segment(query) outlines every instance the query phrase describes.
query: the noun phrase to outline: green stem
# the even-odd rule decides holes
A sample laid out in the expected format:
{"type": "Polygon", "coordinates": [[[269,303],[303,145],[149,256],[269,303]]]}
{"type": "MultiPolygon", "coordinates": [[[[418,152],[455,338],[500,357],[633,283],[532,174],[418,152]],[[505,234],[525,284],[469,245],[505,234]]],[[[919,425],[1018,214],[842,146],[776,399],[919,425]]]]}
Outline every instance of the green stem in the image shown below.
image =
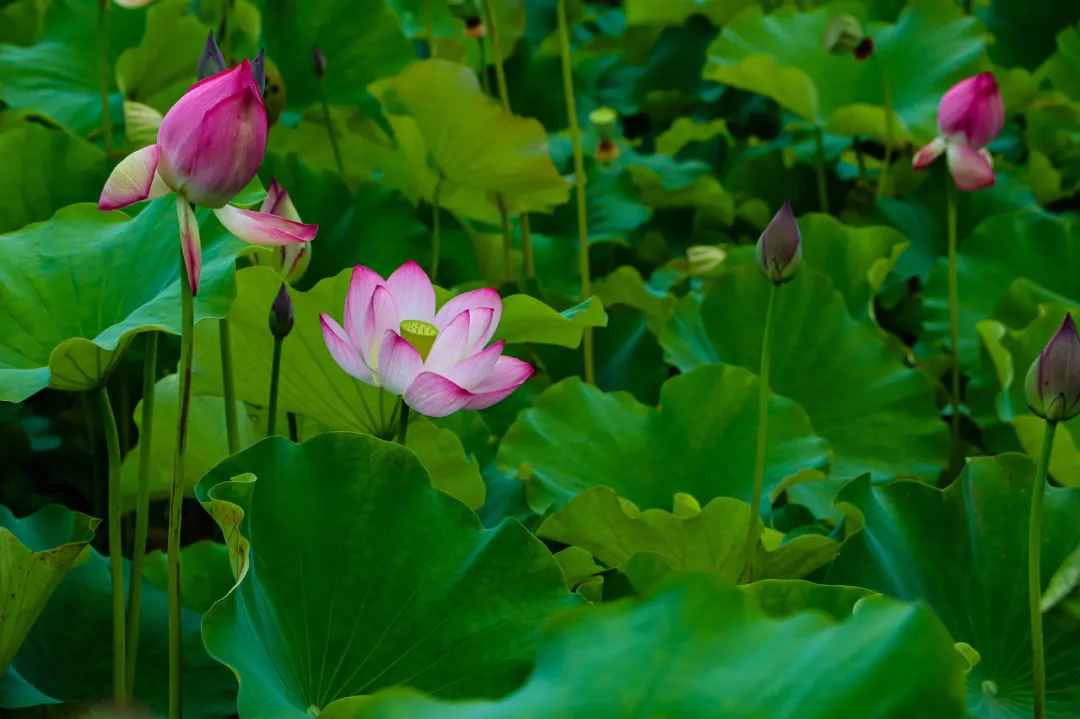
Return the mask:
{"type": "Polygon", "coordinates": [[[820,127],[815,127],[816,161],[815,161],[817,180],[817,187],[819,199],[819,205],[821,212],[828,213],[829,209],[827,191],[825,164],[825,156],[823,132],[820,127]]]}
{"type": "Polygon", "coordinates": [[[950,177],[946,175],[945,180],[947,186],[946,195],[948,252],[948,290],[951,346],[951,385],[950,389],[952,402],[951,425],[954,459],[958,461],[960,444],[959,429],[960,409],[959,336],[960,332],[958,276],[957,267],[957,219],[956,190],[950,177]]]}
{"type": "Polygon", "coordinates": [[[147,335],[144,361],[141,429],[139,440],[139,454],[138,487],[127,622],[127,664],[126,669],[127,685],[129,692],[134,690],[140,628],[142,578],[149,524],[150,479],[154,408],[157,369],[158,333],[152,332],[147,335]]]}
{"type": "Polygon", "coordinates": [[[179,411],[173,476],[170,489],[167,551],[168,571],[167,582],[169,654],[169,719],[182,719],[182,667],[180,577],[181,521],[184,492],[185,456],[187,441],[187,428],[190,410],[192,362],[193,357],[194,329],[193,311],[194,299],[191,289],[191,284],[181,257],[181,351],[178,369],[179,379],[179,411]]]}
{"type": "Polygon", "coordinates": [[[1043,719],[1045,715],[1045,701],[1046,687],[1045,666],[1041,602],[1042,590],[1040,565],[1041,557],[1042,524],[1043,502],[1053,441],[1057,424],[1055,421],[1047,421],[1043,439],[1041,455],[1032,490],[1028,545],[1028,577],[1029,603],[1033,659],[1034,719],[1043,719]]]}
{"type": "Polygon", "coordinates": [[[778,285],[772,284],[770,290],[763,333],[759,377],[758,418],[752,497],[748,521],[747,535],[744,547],[744,561],[743,578],[749,580],[754,552],[759,534],[757,520],[759,516],[765,467],[768,429],[769,378],[771,361],[771,344],[772,328],[778,285]]]}
{"type": "Polygon", "coordinates": [[[232,362],[230,327],[228,317],[219,320],[219,341],[221,357],[223,390],[226,423],[227,443],[230,456],[239,450],[238,427],[236,408],[236,401],[235,386],[232,362]]]}
{"type": "Polygon", "coordinates": [[[272,359],[271,376],[268,405],[268,421],[267,436],[273,436],[275,432],[276,418],[277,414],[280,370],[282,350],[284,338],[275,335],[272,359]]]}
{"type": "Polygon", "coordinates": [[[286,415],[288,426],[289,439],[294,442],[299,442],[299,428],[297,415],[293,412],[287,412],[286,415]]]}
{"type": "MultiPolygon", "coordinates": [[[[568,115],[569,129],[573,150],[579,242],[579,273],[581,277],[582,295],[583,302],[591,296],[591,282],[589,262],[589,246],[585,182],[586,182],[580,127],[578,123],[573,81],[571,52],[566,7],[566,0],[558,0],[557,5],[564,97],[568,115]]],[[[592,328],[586,328],[583,335],[584,369],[585,381],[591,384],[595,382],[592,328]]]]}
{"type": "Polygon", "coordinates": [[[503,240],[503,260],[504,278],[506,282],[512,281],[514,277],[512,254],[512,250],[513,238],[509,215],[504,198],[501,194],[496,194],[496,202],[500,217],[500,223],[503,240]]]}
{"type": "Polygon", "coordinates": [[[101,122],[106,154],[110,156],[112,149],[112,136],[111,115],[109,105],[109,91],[110,87],[109,72],[109,34],[108,11],[111,0],[99,0],[98,27],[99,73],[99,81],[102,107],[101,114],[101,122]]]}
{"type": "Polygon", "coordinates": [[[887,195],[887,189],[889,170],[893,148],[894,134],[891,84],[889,83],[884,64],[879,55],[877,60],[881,73],[881,80],[885,107],[886,139],[884,156],[882,165],[879,175],[876,196],[880,198],[887,195]]]}
{"type": "Polygon", "coordinates": [[[342,180],[347,182],[343,161],[332,120],[330,111],[325,92],[323,77],[318,79],[319,94],[328,136],[338,173],[342,180]]]}
{"type": "Polygon", "coordinates": [[[117,426],[106,387],[102,386],[96,391],[100,419],[103,427],[108,460],[108,540],[111,570],[112,591],[113,651],[113,700],[120,705],[127,703],[126,672],[124,571],[122,547],[122,503],[120,482],[121,476],[121,457],[117,426]]]}
{"type": "Polygon", "coordinates": [[[483,36],[476,37],[480,58],[479,77],[481,81],[481,86],[484,94],[490,94],[489,78],[487,68],[488,61],[487,57],[486,44],[483,36]]]}
{"type": "Polygon", "coordinates": [[[402,446],[406,446],[407,431],[410,407],[402,399],[400,405],[399,425],[398,436],[398,441],[402,446]]]}
{"type": "Polygon", "coordinates": [[[433,211],[432,230],[432,246],[431,279],[433,283],[437,283],[441,246],[440,223],[440,193],[443,180],[441,173],[437,180],[433,191],[432,202],[433,211]]]}

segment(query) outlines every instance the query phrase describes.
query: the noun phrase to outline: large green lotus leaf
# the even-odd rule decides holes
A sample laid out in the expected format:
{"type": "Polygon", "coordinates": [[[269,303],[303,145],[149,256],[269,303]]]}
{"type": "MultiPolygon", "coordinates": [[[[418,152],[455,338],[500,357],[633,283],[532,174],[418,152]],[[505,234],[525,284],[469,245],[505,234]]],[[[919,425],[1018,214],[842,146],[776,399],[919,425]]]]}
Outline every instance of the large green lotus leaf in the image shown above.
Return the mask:
{"type": "Polygon", "coordinates": [[[510,343],[533,343],[554,345],[571,348],[579,347],[585,329],[606,326],[608,318],[599,299],[594,296],[561,312],[555,310],[540,300],[525,294],[515,294],[503,299],[503,314],[494,338],[510,343]]]}
{"type": "MultiPolygon", "coordinates": [[[[1048,290],[1074,301],[1080,301],[1080,289],[1074,269],[1080,262],[1080,223],[1068,216],[1057,217],[1038,212],[1019,211],[990,218],[979,225],[958,247],[958,270],[961,338],[960,343],[961,363],[972,366],[978,357],[978,339],[975,329],[978,322],[993,316],[1015,279],[1026,277],[1048,290]]],[[[947,346],[950,334],[947,282],[947,260],[939,259],[924,292],[924,339],[947,346]]]]}
{"type": "Polygon", "coordinates": [[[432,486],[457,499],[470,508],[476,510],[485,505],[486,489],[477,460],[467,454],[460,438],[453,430],[437,426],[426,417],[417,417],[409,423],[406,445],[416,454],[432,480],[432,486]]]}
{"type": "MultiPolygon", "coordinates": [[[[775,393],[791,398],[803,408],[816,431],[833,449],[832,471],[838,476],[847,477],[869,471],[877,478],[900,476],[936,477],[947,456],[946,427],[939,417],[932,385],[921,373],[905,367],[900,357],[873,328],[851,318],[842,297],[825,275],[806,267],[792,282],[779,288],[776,302],[771,383],[775,393]]],[[[754,267],[741,267],[719,278],[702,301],[691,295],[681,301],[660,338],[669,360],[685,372],[704,363],[721,361],[756,370],[759,364],[765,312],[771,286],[754,267]]]]}
{"type": "MultiPolygon", "coordinates": [[[[0,400],[20,401],[47,387],[68,390],[85,390],[98,386],[107,376],[126,343],[136,333],[152,330],[180,334],[180,254],[174,197],[155,200],[132,218],[119,211],[101,212],[92,204],[73,205],[58,211],[54,217],[0,237],[0,364],[0,400]]],[[[226,315],[233,298],[235,258],[246,245],[224,233],[214,218],[201,222],[204,253],[200,288],[195,304],[195,321],[226,315]]]]}
{"type": "MultiPolygon", "coordinates": [[[[4,277],[11,332],[0,350],[3,399],[20,399],[46,386],[76,391],[97,386],[118,359],[117,351],[137,332],[157,329],[179,334],[179,264],[169,261],[176,249],[173,199],[159,200],[132,219],[120,212],[102,213],[90,204],[66,207],[50,220],[8,234],[0,244],[0,255],[11,278],[4,277]],[[132,262],[139,266],[140,273],[129,272],[132,262]]],[[[203,225],[204,244],[203,285],[195,306],[196,320],[223,315],[231,301],[234,261],[243,245],[222,232],[215,220],[203,225]]]]}
{"type": "MultiPolygon", "coordinates": [[[[91,550],[89,560],[69,573],[56,591],[10,667],[27,683],[53,701],[86,704],[108,701],[111,697],[111,657],[112,597],[109,559],[91,550]]],[[[182,611],[182,628],[184,716],[196,719],[220,719],[235,713],[236,681],[227,670],[208,656],[200,637],[201,615],[185,606],[182,611]]],[[[167,711],[168,677],[167,595],[144,578],[138,666],[134,684],[134,697],[160,717],[167,711]]],[[[7,706],[7,697],[0,694],[0,707],[7,706]]],[[[61,716],[70,716],[74,710],[66,706],[61,716]]]]}
{"type": "Polygon", "coordinates": [[[125,99],[152,106],[164,114],[196,80],[196,62],[206,42],[210,28],[202,24],[196,16],[189,14],[187,0],[158,0],[147,11],[145,31],[141,43],[124,51],[115,66],[116,82],[125,99]]]}
{"type": "MultiPolygon", "coordinates": [[[[209,610],[213,603],[227,594],[235,582],[230,567],[228,549],[224,544],[206,540],[183,547],[181,555],[181,598],[184,607],[203,613],[209,610]]],[[[144,574],[148,582],[162,591],[167,588],[167,555],[161,551],[147,553],[144,574]]]]}
{"type": "Polygon", "coordinates": [[[861,601],[855,612],[837,620],[820,610],[799,611],[779,620],[765,614],[752,596],[704,577],[689,577],[665,587],[643,602],[623,601],[573,615],[551,625],[537,656],[537,668],[526,686],[498,702],[441,702],[413,690],[397,689],[341,702],[322,715],[327,719],[489,719],[526,716],[535,719],[620,719],[626,717],[657,717],[749,719],[897,719],[904,717],[963,718],[963,662],[943,626],[928,608],[879,597],[861,601]]]}
{"type": "Polygon", "coordinates": [[[789,5],[767,15],[758,7],[749,8],[731,21],[709,49],[705,78],[766,95],[809,122],[825,127],[837,121],[844,131],[883,137],[886,133],[884,84],[890,87],[894,117],[894,138],[908,137],[912,131],[929,137],[935,133],[937,103],[944,91],[955,82],[979,68],[986,40],[982,27],[949,0],[914,0],[893,24],[870,23],[866,28],[876,44],[873,59],[859,63],[849,55],[832,55],[825,48],[822,40],[831,18],[846,8],[826,7],[802,14],[789,5]]]}
{"type": "Polygon", "coordinates": [[[1065,28],[1056,36],[1057,50],[1048,62],[1048,73],[1054,86],[1075,99],[1080,100],[1080,23],[1076,26],[1065,28]]]}
{"type": "MultiPolygon", "coordinates": [[[[98,70],[99,64],[97,3],[80,0],[53,0],[47,11],[43,33],[37,43],[26,47],[4,44],[0,45],[0,99],[13,109],[30,109],[42,112],[79,134],[84,135],[101,126],[102,102],[98,70]]],[[[109,64],[115,63],[121,51],[137,42],[143,26],[143,14],[110,7],[109,30],[109,64]]],[[[119,125],[122,110],[119,95],[113,92],[110,81],[110,101],[114,128],[119,125]]]]}
{"type": "Polygon", "coordinates": [[[280,438],[270,438],[220,464],[198,485],[199,498],[220,523],[234,550],[235,588],[204,616],[203,638],[210,653],[231,668],[240,680],[239,713],[244,716],[303,717],[340,698],[403,684],[448,697],[498,696],[518,685],[531,665],[540,620],[573,604],[556,561],[542,544],[514,520],[484,531],[474,513],[430,486],[427,473],[408,449],[367,436],[334,432],[297,445],[280,438]]]}
{"type": "Polygon", "coordinates": [[[714,25],[721,26],[736,14],[745,8],[755,4],[755,0],[627,0],[625,7],[627,23],[633,25],[681,25],[693,14],[701,14],[708,18],[714,25]]]}
{"type": "Polygon", "coordinates": [[[990,54],[995,63],[1004,67],[1019,65],[1034,69],[1046,60],[1055,37],[1064,28],[1080,21],[1080,6],[1067,2],[1033,3],[1022,0],[994,0],[994,3],[974,4],[974,12],[994,35],[994,41],[990,47],[990,54]]]}
{"type": "Polygon", "coordinates": [[[0,42],[21,45],[29,45],[33,43],[42,29],[46,12],[48,8],[48,3],[41,0],[10,0],[0,11],[0,42]]]}
{"type": "MultiPolygon", "coordinates": [[[[513,424],[500,444],[499,462],[514,467],[526,465],[531,473],[527,486],[529,502],[535,511],[562,507],[581,491],[599,485],[610,487],[621,496],[646,509],[670,506],[674,492],[683,492],[705,501],[720,496],[751,500],[756,441],[758,382],[756,376],[740,368],[711,366],[670,379],[662,386],[659,409],[642,404],[625,392],[606,393],[575,378],[566,379],[545,391],[513,424]]],[[[792,401],[775,395],[770,398],[769,437],[765,481],[766,489],[776,485],[787,475],[804,468],[825,466],[830,458],[826,442],[814,434],[804,411],[792,401]]]]}
{"type": "MultiPolygon", "coordinates": [[[[850,537],[826,577],[827,582],[855,584],[902,598],[927,602],[950,630],[954,639],[972,645],[981,655],[981,661],[968,675],[968,702],[976,717],[999,719],[1030,717],[1032,709],[1030,636],[1027,588],[1027,519],[1034,463],[1020,454],[971,458],[960,477],[945,490],[905,481],[876,486],[862,478],[851,483],[839,495],[837,504],[858,515],[863,530],[850,537]]],[[[1080,702],[1080,630],[1056,612],[1045,614],[1049,718],[1073,717],[1080,702]]],[[[1080,539],[1080,490],[1050,488],[1046,496],[1043,532],[1043,585],[1080,539]]]]}
{"type": "Polygon", "coordinates": [[[422,143],[424,163],[430,167],[426,183],[433,190],[438,177],[442,177],[449,196],[458,186],[477,191],[502,194],[510,205],[518,209],[547,211],[568,200],[570,185],[556,170],[548,153],[546,132],[538,121],[505,113],[497,101],[484,94],[473,71],[466,66],[443,60],[428,60],[414,63],[392,79],[373,85],[372,91],[378,96],[400,142],[402,134],[422,143]],[[446,113],[446,107],[454,107],[454,113],[446,113]]]}
{"type": "Polygon", "coordinates": [[[5,507],[0,506],[0,583],[3,587],[0,600],[0,673],[6,669],[51,596],[66,574],[79,563],[85,560],[99,520],[57,505],[50,505],[31,515],[18,519],[5,507]]]}
{"type": "MultiPolygon", "coordinates": [[[[215,395],[194,395],[191,399],[188,418],[188,444],[185,456],[184,479],[186,491],[190,492],[201,477],[214,466],[229,455],[224,403],[219,393],[215,395]]],[[[155,387],[150,462],[150,490],[152,499],[166,499],[172,484],[178,414],[178,375],[171,374],[158,380],[155,387]]],[[[123,459],[121,482],[122,503],[128,512],[134,508],[137,495],[141,445],[137,444],[123,459]]],[[[242,402],[237,402],[236,410],[239,448],[250,446],[265,435],[265,422],[256,425],[242,402]]],[[[142,399],[135,406],[132,418],[136,426],[140,428],[140,443],[142,438],[142,399]]]]}
{"type": "Polygon", "coordinates": [[[108,170],[105,155],[100,149],[56,126],[41,116],[5,112],[0,118],[0,161],[5,169],[3,177],[4,186],[0,193],[0,232],[7,232],[30,223],[46,219],[63,206],[95,196],[106,179],[108,170]]]}
{"type": "Polygon", "coordinates": [[[287,0],[258,0],[262,16],[263,40],[268,55],[282,70],[290,105],[299,109],[320,101],[319,81],[312,67],[312,47],[319,47],[326,56],[325,92],[331,103],[350,105],[363,101],[366,96],[365,88],[372,81],[395,73],[416,57],[413,48],[403,33],[397,17],[389,4],[383,0],[328,0],[316,3],[298,3],[287,0]]]}
{"type": "Polygon", "coordinates": [[[824,612],[840,622],[851,614],[858,601],[876,594],[864,588],[858,587],[826,585],[804,580],[791,580],[769,579],[738,586],[744,595],[754,600],[759,608],[768,616],[776,618],[784,618],[796,612],[811,609],[824,612]]]}
{"type": "MultiPolygon", "coordinates": [[[[594,487],[579,494],[562,509],[547,517],[536,532],[539,537],[588,550],[594,557],[608,566],[624,569],[629,562],[643,556],[653,568],[660,566],[662,575],[671,571],[709,572],[733,584],[740,580],[745,561],[745,545],[750,514],[748,503],[728,497],[716,497],[702,508],[691,498],[683,496],[673,512],[657,509],[641,510],[606,487],[594,487]]],[[[781,545],[782,534],[766,528],[763,540],[757,547],[752,574],[753,578],[798,578],[820,568],[836,555],[840,544],[825,536],[808,534],[792,538],[790,542],[781,545]]],[[[658,573],[650,570],[650,580],[658,573]]]]}

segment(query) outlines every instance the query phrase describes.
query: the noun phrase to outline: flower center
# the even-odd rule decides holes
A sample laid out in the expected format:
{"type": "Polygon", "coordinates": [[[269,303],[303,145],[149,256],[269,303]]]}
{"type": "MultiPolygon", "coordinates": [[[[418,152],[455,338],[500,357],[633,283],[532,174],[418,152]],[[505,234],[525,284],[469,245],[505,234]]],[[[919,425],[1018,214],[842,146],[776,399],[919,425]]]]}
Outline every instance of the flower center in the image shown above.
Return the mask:
{"type": "Polygon", "coordinates": [[[400,323],[400,333],[403,338],[418,351],[422,359],[426,360],[438,334],[438,328],[430,323],[418,320],[405,320],[400,323]]]}

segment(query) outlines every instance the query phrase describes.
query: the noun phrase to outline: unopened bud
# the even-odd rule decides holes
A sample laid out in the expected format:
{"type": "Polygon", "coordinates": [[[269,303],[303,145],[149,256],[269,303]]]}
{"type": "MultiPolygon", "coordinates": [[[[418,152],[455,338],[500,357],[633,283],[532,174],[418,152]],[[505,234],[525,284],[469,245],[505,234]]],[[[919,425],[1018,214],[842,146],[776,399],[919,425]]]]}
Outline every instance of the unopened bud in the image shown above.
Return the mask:
{"type": "Polygon", "coordinates": [[[798,225],[789,202],[785,202],[781,209],[777,212],[759,238],[756,248],[756,258],[759,268],[768,279],[777,285],[791,281],[802,262],[802,247],[801,236],[798,225]]]}
{"type": "Polygon", "coordinates": [[[873,39],[869,36],[865,36],[862,40],[855,48],[853,51],[853,55],[857,60],[862,61],[868,58],[873,54],[875,47],[873,39]]]}
{"type": "Polygon", "coordinates": [[[823,42],[826,50],[833,54],[843,55],[853,52],[859,44],[863,41],[864,35],[861,23],[851,15],[844,14],[833,17],[824,33],[823,42]]]}
{"type": "Polygon", "coordinates": [[[226,69],[227,66],[226,61],[212,31],[208,35],[207,41],[197,61],[196,69],[197,73],[197,77],[201,80],[216,74],[226,69]]]}
{"type": "Polygon", "coordinates": [[[474,39],[479,39],[486,36],[486,26],[480,17],[474,15],[466,18],[465,25],[465,33],[467,37],[474,39]]]}
{"type": "Polygon", "coordinates": [[[691,276],[698,277],[709,274],[725,260],[727,255],[726,251],[718,246],[708,245],[703,246],[697,245],[688,248],[686,253],[688,262],[688,271],[691,276]]]}
{"type": "Polygon", "coordinates": [[[595,155],[597,160],[602,163],[608,164],[618,159],[620,152],[618,145],[614,140],[604,138],[598,143],[595,155]]]}
{"type": "Polygon", "coordinates": [[[312,59],[314,71],[317,77],[322,78],[325,76],[327,62],[324,52],[316,45],[312,50],[312,59]]]}
{"type": "Polygon", "coordinates": [[[294,312],[293,307],[286,284],[282,283],[272,304],[269,319],[269,329],[275,338],[283,339],[290,333],[294,323],[294,312]]]}
{"type": "Polygon", "coordinates": [[[265,49],[260,49],[259,53],[252,61],[252,69],[256,84],[260,90],[260,94],[265,95],[266,87],[265,54],[265,49]]]}
{"type": "Polygon", "coordinates": [[[1071,314],[1067,314],[1057,332],[1032,364],[1027,375],[1025,385],[1027,402],[1032,412],[1050,422],[1065,421],[1080,413],[1080,341],[1071,314]]]}

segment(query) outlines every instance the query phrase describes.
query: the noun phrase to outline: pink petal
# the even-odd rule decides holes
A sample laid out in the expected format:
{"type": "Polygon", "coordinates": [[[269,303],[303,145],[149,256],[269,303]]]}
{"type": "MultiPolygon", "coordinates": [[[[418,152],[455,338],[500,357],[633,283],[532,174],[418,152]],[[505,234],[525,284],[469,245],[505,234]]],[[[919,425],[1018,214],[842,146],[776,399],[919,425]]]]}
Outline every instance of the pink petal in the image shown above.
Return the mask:
{"type": "Polygon", "coordinates": [[[384,285],[379,285],[374,290],[366,313],[362,323],[359,327],[359,335],[354,337],[354,341],[364,354],[369,365],[376,366],[381,344],[385,337],[388,330],[397,330],[400,324],[398,311],[394,298],[384,285]]]}
{"type": "Polygon", "coordinates": [[[106,182],[98,201],[98,207],[102,210],[109,210],[121,208],[142,200],[148,199],[151,193],[160,159],[160,148],[156,145],[150,145],[128,155],[115,167],[106,182]]]}
{"type": "Polygon", "coordinates": [[[938,137],[923,147],[913,156],[912,165],[913,169],[917,171],[924,169],[934,162],[946,149],[946,142],[943,137],[938,137]]]}
{"type": "Polygon", "coordinates": [[[395,300],[402,320],[418,320],[434,324],[435,306],[435,294],[433,286],[425,271],[415,261],[409,260],[392,273],[387,280],[387,285],[395,300]]]}
{"type": "Polygon", "coordinates": [[[434,373],[425,371],[419,374],[403,395],[404,400],[411,408],[429,417],[443,417],[463,408],[471,397],[470,393],[447,378],[434,373]]]}
{"type": "Polygon", "coordinates": [[[471,310],[481,308],[489,308],[495,311],[485,336],[477,340],[476,346],[483,346],[488,342],[497,328],[501,318],[502,304],[499,294],[493,289],[485,288],[470,291],[457,295],[440,308],[435,319],[436,326],[441,330],[465,310],[471,310]]]}
{"type": "Polygon", "coordinates": [[[393,330],[388,330],[382,341],[378,357],[378,371],[382,386],[389,391],[396,395],[401,395],[413,382],[422,369],[423,361],[419,353],[409,342],[405,340],[393,330]]]}
{"type": "Polygon", "coordinates": [[[994,185],[995,179],[989,155],[985,150],[978,150],[966,144],[953,142],[949,144],[947,155],[948,166],[957,187],[963,191],[974,191],[994,185]]]}
{"type": "Polygon", "coordinates": [[[469,311],[470,317],[469,335],[466,344],[465,354],[469,354],[480,351],[494,333],[495,310],[489,307],[480,307],[469,311]]]}
{"type": "Polygon", "coordinates": [[[466,408],[475,410],[484,409],[502,401],[533,375],[535,371],[531,365],[515,358],[503,356],[498,358],[494,366],[488,373],[486,378],[478,385],[472,388],[473,395],[466,404],[466,408]]]}
{"type": "Polygon", "coordinates": [[[335,320],[325,313],[321,313],[320,318],[324,341],[334,361],[348,374],[368,384],[374,384],[371,372],[356,347],[351,341],[345,331],[335,320]]]}
{"type": "Polygon", "coordinates": [[[370,306],[372,294],[377,286],[386,286],[383,278],[376,272],[364,266],[355,265],[351,274],[349,287],[347,291],[344,310],[344,325],[350,337],[357,341],[361,334],[365,325],[365,319],[370,306]]]}
{"type": "Polygon", "coordinates": [[[319,226],[297,222],[269,213],[241,209],[228,205],[214,210],[215,215],[224,227],[235,236],[249,243],[262,245],[275,246],[310,242],[316,235],[319,226]]]}
{"type": "Polygon", "coordinates": [[[192,206],[186,199],[181,196],[177,195],[176,201],[182,254],[192,296],[197,294],[201,270],[201,245],[198,221],[192,206]]]}
{"type": "Polygon", "coordinates": [[[960,81],[946,92],[941,99],[938,117],[939,127],[943,135],[960,138],[967,144],[980,148],[990,142],[1002,129],[1004,118],[1004,107],[996,81],[992,73],[984,72],[960,81]]]}
{"type": "Polygon", "coordinates": [[[267,191],[267,195],[260,207],[260,212],[276,215],[295,222],[300,222],[300,216],[287,191],[277,180],[273,179],[267,191]]]}
{"type": "Polygon", "coordinates": [[[465,389],[471,390],[482,383],[488,375],[501,355],[505,344],[500,340],[480,352],[471,355],[467,357],[445,373],[446,377],[465,389]]]}
{"type": "Polygon", "coordinates": [[[425,361],[425,369],[434,372],[445,373],[464,359],[467,354],[470,325],[470,310],[465,310],[439,332],[425,361]]]}

